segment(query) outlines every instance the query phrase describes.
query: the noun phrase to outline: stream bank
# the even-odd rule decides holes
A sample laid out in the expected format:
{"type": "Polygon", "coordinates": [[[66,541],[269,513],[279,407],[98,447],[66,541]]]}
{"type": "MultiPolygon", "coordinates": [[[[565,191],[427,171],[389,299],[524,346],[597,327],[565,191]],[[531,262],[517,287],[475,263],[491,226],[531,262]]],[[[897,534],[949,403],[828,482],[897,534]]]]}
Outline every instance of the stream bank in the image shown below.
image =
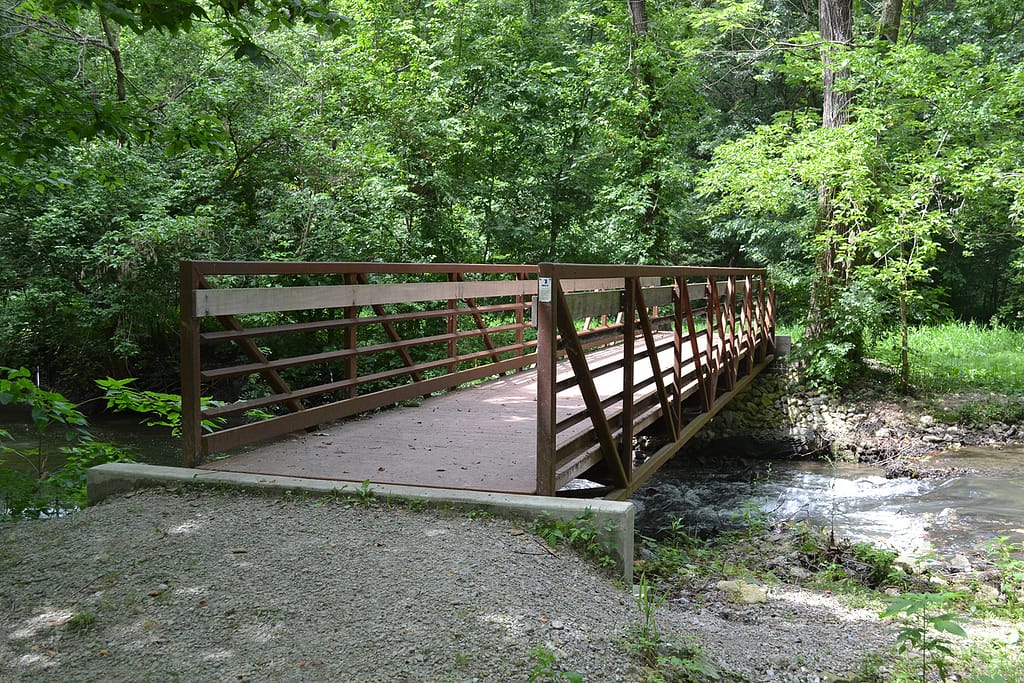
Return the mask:
{"type": "MultiPolygon", "coordinates": [[[[877,378],[863,378],[839,394],[825,392],[803,381],[794,369],[781,359],[755,379],[744,392],[737,396],[699,433],[683,456],[711,448],[721,450],[716,443],[727,449],[745,441],[767,445],[769,452],[786,457],[806,457],[825,456],[840,461],[879,463],[892,468],[891,476],[914,476],[943,474],[929,469],[923,456],[970,446],[1000,448],[1024,442],[1024,424],[1010,424],[994,421],[979,425],[948,421],[949,417],[965,406],[978,403],[1002,404],[1013,403],[1019,399],[988,393],[962,393],[923,398],[896,395],[877,378]]],[[[758,449],[749,447],[739,455],[758,457],[758,449]]]]}

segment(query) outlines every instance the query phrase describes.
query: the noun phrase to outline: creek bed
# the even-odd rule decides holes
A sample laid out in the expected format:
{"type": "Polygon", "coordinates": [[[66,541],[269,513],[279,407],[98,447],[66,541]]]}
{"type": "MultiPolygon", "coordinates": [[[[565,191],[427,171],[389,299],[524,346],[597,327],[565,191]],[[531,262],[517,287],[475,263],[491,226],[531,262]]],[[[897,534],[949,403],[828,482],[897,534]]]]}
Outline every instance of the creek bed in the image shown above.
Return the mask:
{"type": "Polygon", "coordinates": [[[945,476],[886,478],[886,472],[878,466],[805,460],[760,459],[747,457],[682,458],[663,469],[652,483],[637,492],[633,499],[638,508],[637,529],[642,534],[655,537],[667,530],[676,517],[690,534],[704,536],[742,526],[753,518],[766,515],[774,521],[806,522],[814,527],[833,528],[837,536],[872,542],[912,557],[933,553],[946,558],[959,554],[983,553],[993,538],[1008,536],[1013,543],[1024,539],[1024,448],[991,449],[965,448],[959,451],[928,456],[923,466],[928,470],[949,473],[945,476]]]}

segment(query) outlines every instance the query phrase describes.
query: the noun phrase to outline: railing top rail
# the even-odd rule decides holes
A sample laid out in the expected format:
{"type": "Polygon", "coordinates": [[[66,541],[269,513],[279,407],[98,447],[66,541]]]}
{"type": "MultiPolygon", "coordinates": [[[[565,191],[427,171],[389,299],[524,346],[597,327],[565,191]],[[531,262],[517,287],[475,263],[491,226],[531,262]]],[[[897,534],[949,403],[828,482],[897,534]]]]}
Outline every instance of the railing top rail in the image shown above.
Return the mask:
{"type": "Polygon", "coordinates": [[[546,277],[555,276],[562,278],[584,279],[614,277],[689,277],[708,276],[719,277],[757,275],[767,275],[767,269],[714,267],[679,266],[584,264],[543,262],[539,264],[539,274],[546,277]]]}
{"type": "Polygon", "coordinates": [[[276,262],[254,261],[186,261],[196,273],[203,275],[290,275],[376,273],[384,274],[463,273],[502,274],[528,273],[533,274],[538,273],[538,266],[529,264],[476,264],[452,263],[342,262],[276,262]]]}

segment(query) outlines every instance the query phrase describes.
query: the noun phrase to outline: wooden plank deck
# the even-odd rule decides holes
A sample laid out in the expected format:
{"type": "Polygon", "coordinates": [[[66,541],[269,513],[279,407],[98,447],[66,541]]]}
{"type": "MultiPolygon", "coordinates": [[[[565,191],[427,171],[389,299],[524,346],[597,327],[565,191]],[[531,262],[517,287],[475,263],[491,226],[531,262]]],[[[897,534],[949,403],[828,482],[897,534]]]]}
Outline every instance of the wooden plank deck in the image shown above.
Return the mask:
{"type": "MultiPolygon", "coordinates": [[[[369,482],[510,493],[529,494],[536,493],[537,372],[531,368],[511,375],[424,399],[418,406],[402,406],[324,427],[315,433],[297,433],[203,465],[203,469],[332,480],[356,483],[369,482]]],[[[558,420],[583,409],[585,404],[578,390],[559,392],[557,402],[558,420]]],[[[594,378],[602,399],[622,391],[623,373],[620,369],[594,378]]],[[[621,357],[621,344],[588,353],[588,364],[592,369],[621,357]]],[[[636,377],[650,377],[650,362],[637,360],[636,377]]],[[[672,349],[659,353],[661,368],[672,368],[672,349]]],[[[558,379],[573,374],[567,360],[558,364],[558,379]]],[[[561,435],[560,442],[576,433],[576,429],[561,435]]],[[[638,340],[635,347],[639,354],[644,341],[638,340]]]]}

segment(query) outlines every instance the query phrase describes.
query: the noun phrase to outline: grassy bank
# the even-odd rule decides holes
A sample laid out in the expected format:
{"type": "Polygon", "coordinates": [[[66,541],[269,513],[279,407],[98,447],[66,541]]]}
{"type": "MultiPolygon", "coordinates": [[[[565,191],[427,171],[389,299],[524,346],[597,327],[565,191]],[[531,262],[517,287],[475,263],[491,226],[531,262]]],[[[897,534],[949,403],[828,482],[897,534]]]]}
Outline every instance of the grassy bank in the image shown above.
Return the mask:
{"type": "MultiPolygon", "coordinates": [[[[908,342],[910,353],[910,383],[918,390],[930,393],[969,392],[996,392],[1013,395],[1024,395],[1024,332],[1003,327],[984,327],[973,324],[947,323],[942,325],[915,327],[910,330],[908,342]]],[[[897,332],[869,340],[868,355],[895,369],[900,365],[900,339],[897,332]]]]}

